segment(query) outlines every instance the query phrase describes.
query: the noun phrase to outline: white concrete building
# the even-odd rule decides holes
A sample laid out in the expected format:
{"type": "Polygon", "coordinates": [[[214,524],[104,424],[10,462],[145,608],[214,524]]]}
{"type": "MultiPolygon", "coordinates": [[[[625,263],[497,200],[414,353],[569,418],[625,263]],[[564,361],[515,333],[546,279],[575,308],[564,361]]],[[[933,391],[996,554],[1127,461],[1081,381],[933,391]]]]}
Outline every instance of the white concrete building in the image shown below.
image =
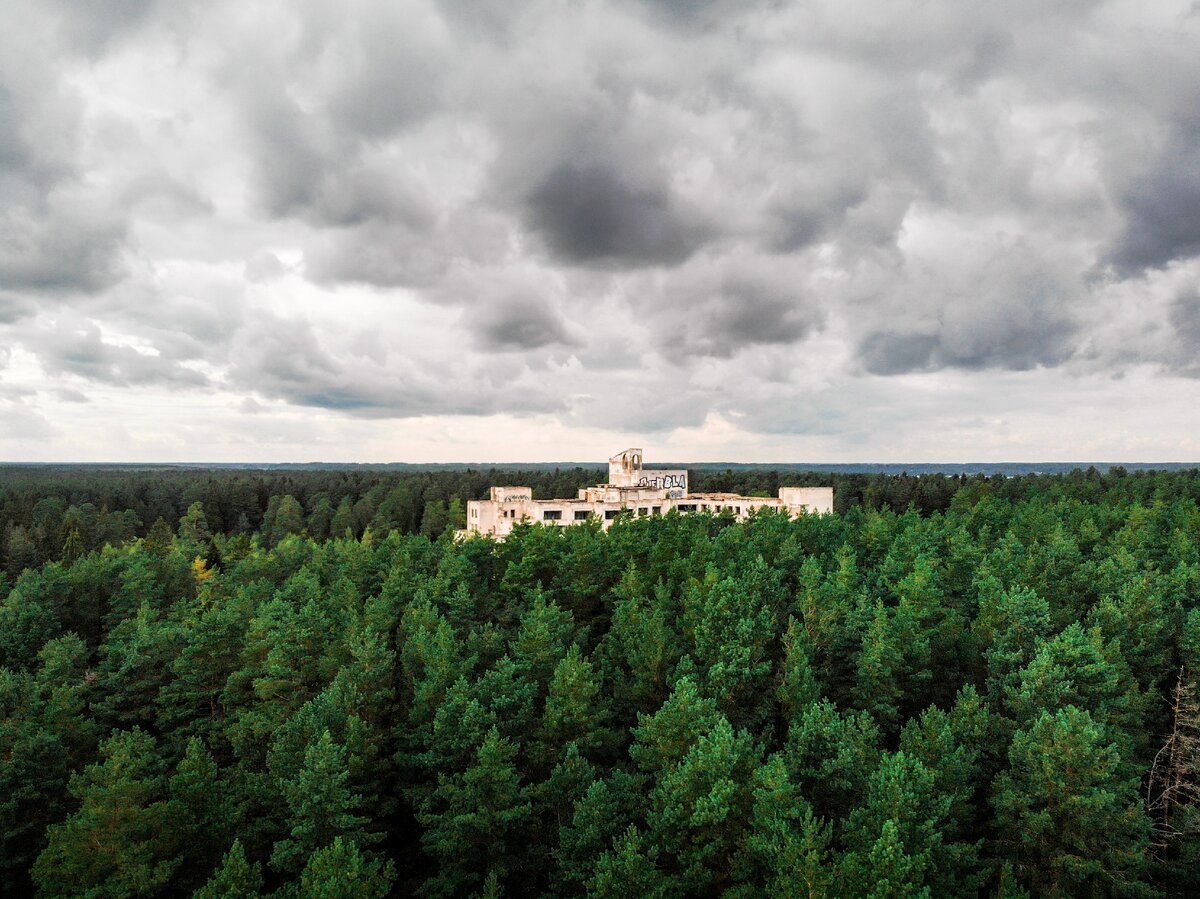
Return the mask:
{"type": "Polygon", "coordinates": [[[791,515],[831,513],[833,509],[833,491],[831,487],[781,487],[777,497],[749,497],[723,493],[688,493],[687,470],[643,469],[642,449],[632,448],[609,458],[609,483],[581,489],[575,499],[533,500],[530,487],[491,487],[489,499],[468,501],[466,535],[484,534],[504,538],[518,522],[526,521],[565,526],[596,519],[606,528],[623,512],[638,516],[662,515],[673,509],[681,513],[706,512],[717,514],[728,511],[741,521],[757,508],[784,509],[791,515]]]}

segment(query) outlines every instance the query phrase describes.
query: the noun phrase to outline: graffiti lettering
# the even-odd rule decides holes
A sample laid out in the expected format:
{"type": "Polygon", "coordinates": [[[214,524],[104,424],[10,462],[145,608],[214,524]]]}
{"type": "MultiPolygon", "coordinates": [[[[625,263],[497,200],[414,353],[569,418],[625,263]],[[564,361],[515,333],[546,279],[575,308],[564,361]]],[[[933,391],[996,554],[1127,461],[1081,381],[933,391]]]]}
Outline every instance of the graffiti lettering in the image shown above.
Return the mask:
{"type": "Polygon", "coordinates": [[[663,475],[643,475],[639,480],[637,486],[642,487],[648,487],[656,489],[670,489],[675,488],[686,489],[686,475],[680,474],[667,474],[663,475]]]}

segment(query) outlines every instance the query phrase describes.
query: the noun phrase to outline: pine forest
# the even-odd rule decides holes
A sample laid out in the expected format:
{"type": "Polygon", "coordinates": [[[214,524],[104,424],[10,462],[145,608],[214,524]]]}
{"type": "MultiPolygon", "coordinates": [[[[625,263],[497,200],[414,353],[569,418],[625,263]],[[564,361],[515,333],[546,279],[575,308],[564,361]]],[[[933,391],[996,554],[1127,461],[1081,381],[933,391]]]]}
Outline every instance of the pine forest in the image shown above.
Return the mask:
{"type": "MultiPolygon", "coordinates": [[[[531,483],[537,496],[562,496],[598,479],[594,470],[294,471],[9,468],[0,475],[0,888],[12,897],[722,897],[1193,896],[1200,893],[1200,472],[1081,471],[1019,477],[812,475],[836,487],[834,515],[669,515],[563,527],[521,524],[507,540],[455,539],[465,504],[495,483],[531,483]]],[[[760,470],[693,472],[694,488],[766,493],[805,476],[760,470]]]]}

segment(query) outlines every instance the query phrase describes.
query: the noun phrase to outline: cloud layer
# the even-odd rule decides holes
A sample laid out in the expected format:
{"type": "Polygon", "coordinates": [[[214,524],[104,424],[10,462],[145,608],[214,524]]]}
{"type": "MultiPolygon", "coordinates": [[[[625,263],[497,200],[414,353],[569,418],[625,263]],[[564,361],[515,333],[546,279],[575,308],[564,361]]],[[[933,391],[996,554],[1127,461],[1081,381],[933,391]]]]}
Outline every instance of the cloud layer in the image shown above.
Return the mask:
{"type": "Polygon", "coordinates": [[[846,0],[806,3],[644,0],[464,4],[431,0],[173,3],[133,0],[88,4],[15,0],[0,41],[0,458],[292,457],[306,447],[302,422],[320,422],[322,455],[354,459],[367,423],[390,428],[385,458],[453,458],[464,445],[489,458],[565,458],[575,447],[632,437],[698,456],[719,447],[758,446],[780,458],[817,452],[889,459],[899,445],[930,458],[946,451],[937,434],[963,425],[962,456],[1074,455],[1077,444],[1027,436],[1051,396],[1079,433],[1111,440],[1107,455],[1200,456],[1184,427],[1200,377],[1200,6],[1182,2],[1014,3],[970,9],[950,0],[902,4],[846,0]],[[1153,404],[1167,424],[1133,432],[1083,400],[1118,379],[1129,410],[1153,404]],[[514,420],[560,436],[558,445],[518,446],[514,420]],[[203,440],[164,437],[185,408],[203,440]],[[1018,422],[1019,438],[998,437],[996,421],[1018,422]],[[146,408],[170,409],[156,428],[146,408]]]}

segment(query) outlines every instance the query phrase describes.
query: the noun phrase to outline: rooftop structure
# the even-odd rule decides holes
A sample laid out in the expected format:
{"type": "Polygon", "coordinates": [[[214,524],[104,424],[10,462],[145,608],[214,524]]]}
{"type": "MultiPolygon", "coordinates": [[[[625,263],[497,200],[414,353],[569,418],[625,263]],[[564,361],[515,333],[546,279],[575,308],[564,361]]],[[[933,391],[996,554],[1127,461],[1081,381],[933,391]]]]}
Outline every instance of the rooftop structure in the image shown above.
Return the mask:
{"type": "Polygon", "coordinates": [[[704,512],[716,513],[729,512],[741,521],[755,510],[764,508],[786,510],[790,515],[831,513],[833,509],[833,491],[831,487],[780,487],[777,497],[750,497],[724,493],[689,493],[687,470],[644,469],[641,448],[630,448],[609,458],[609,483],[580,489],[576,498],[533,500],[530,487],[493,486],[488,499],[468,501],[466,534],[504,537],[521,521],[541,522],[548,525],[567,526],[595,519],[606,528],[622,513],[639,516],[662,515],[673,509],[681,513],[704,512]]]}

